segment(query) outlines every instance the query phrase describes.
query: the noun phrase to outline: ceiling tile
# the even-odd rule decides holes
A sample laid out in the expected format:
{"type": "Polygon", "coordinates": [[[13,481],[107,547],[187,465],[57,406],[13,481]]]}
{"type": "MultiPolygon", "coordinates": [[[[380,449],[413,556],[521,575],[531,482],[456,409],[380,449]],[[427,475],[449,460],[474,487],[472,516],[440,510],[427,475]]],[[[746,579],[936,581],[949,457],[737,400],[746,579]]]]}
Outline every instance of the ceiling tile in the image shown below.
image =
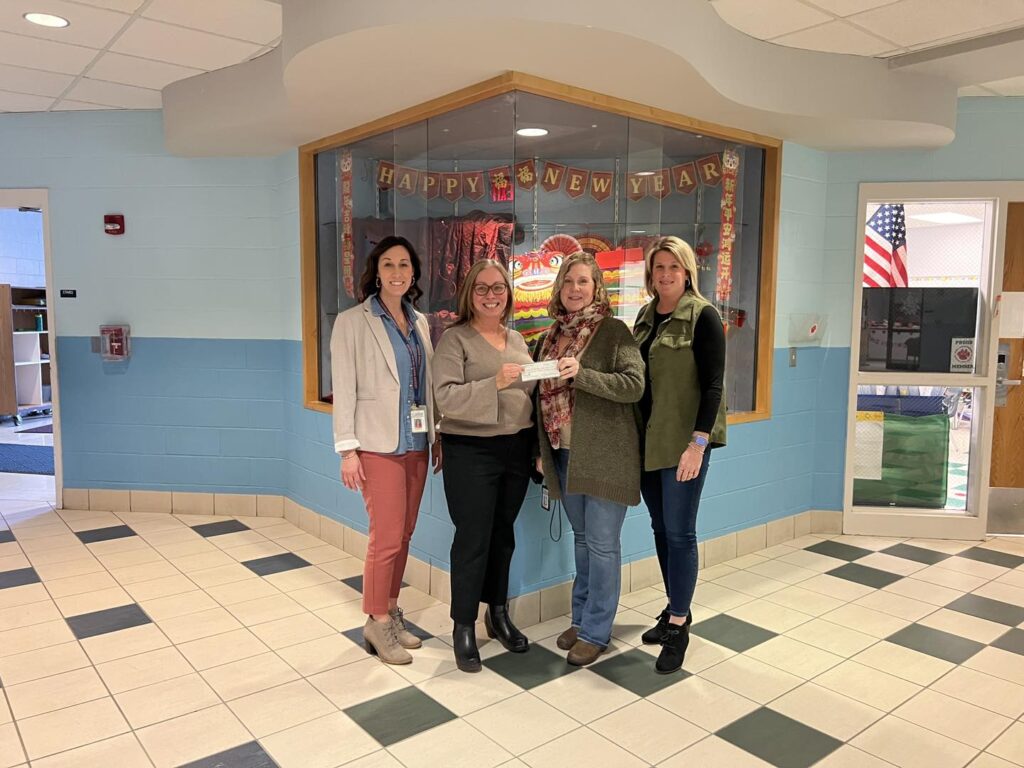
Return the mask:
{"type": "Polygon", "coordinates": [[[142,4],[144,0],[72,0],[77,3],[129,13],[135,12],[142,4]]]}
{"type": "Polygon", "coordinates": [[[62,99],[57,104],[52,107],[52,111],[92,111],[117,109],[116,107],[112,107],[84,102],[62,99]]]}
{"type": "Polygon", "coordinates": [[[69,74],[79,74],[98,52],[93,49],[53,42],[0,32],[0,63],[8,64],[69,74]]]}
{"type": "Polygon", "coordinates": [[[17,112],[45,111],[54,101],[52,97],[47,97],[14,93],[4,91],[0,91],[0,111],[17,112]]]}
{"type": "Polygon", "coordinates": [[[902,46],[913,46],[946,38],[962,36],[973,31],[1024,23],[1024,0],[978,0],[970,4],[968,13],[962,0],[903,0],[898,3],[853,15],[850,20],[862,27],[902,46]]]}
{"type": "Polygon", "coordinates": [[[214,70],[244,61],[259,51],[260,46],[145,19],[137,19],[114,44],[111,49],[118,52],[206,70],[214,70]]]}
{"type": "Polygon", "coordinates": [[[807,2],[828,12],[843,17],[882,6],[892,4],[900,0],[807,0],[807,2]]]}
{"type": "Polygon", "coordinates": [[[104,48],[131,17],[124,14],[60,0],[33,0],[29,2],[5,0],[0,5],[0,31],[4,31],[58,42],[97,48],[104,48]],[[22,14],[30,10],[62,16],[70,21],[70,26],[59,29],[47,28],[26,21],[22,14]]]}
{"type": "Polygon", "coordinates": [[[830,21],[831,16],[794,0],[758,0],[754,3],[747,0],[712,0],[713,7],[726,22],[741,32],[760,39],[768,39],[830,21]]]}
{"type": "Polygon", "coordinates": [[[282,30],[282,10],[280,5],[266,0],[217,0],[216,4],[209,0],[155,0],[142,11],[145,17],[233,38],[268,44],[280,35],[282,30]]]}
{"type": "Polygon", "coordinates": [[[1024,76],[1016,77],[997,81],[982,83],[983,88],[989,89],[1003,96],[1024,96],[1024,76]]]}
{"type": "Polygon", "coordinates": [[[59,96],[75,78],[69,75],[53,73],[19,67],[0,65],[0,90],[45,96],[59,96]]]}
{"type": "Polygon", "coordinates": [[[89,70],[89,76],[96,79],[110,82],[121,83],[152,89],[160,90],[170,83],[202,73],[204,70],[194,69],[111,52],[106,52],[89,70]]]}
{"type": "Polygon", "coordinates": [[[771,42],[793,47],[811,50],[867,56],[873,56],[891,49],[891,44],[854,27],[843,21],[836,21],[776,38],[771,42]]]}
{"type": "Polygon", "coordinates": [[[159,91],[115,83],[111,83],[87,78],[83,78],[77,82],[68,94],[70,99],[104,105],[132,109],[158,109],[162,107],[161,95],[159,91]]]}

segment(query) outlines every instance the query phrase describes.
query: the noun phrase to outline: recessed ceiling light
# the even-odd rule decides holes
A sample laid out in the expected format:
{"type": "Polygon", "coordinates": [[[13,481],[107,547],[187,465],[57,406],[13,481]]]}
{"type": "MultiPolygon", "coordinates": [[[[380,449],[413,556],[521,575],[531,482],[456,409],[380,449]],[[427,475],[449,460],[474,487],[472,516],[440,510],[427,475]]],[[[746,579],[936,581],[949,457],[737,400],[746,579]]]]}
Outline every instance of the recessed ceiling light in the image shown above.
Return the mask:
{"type": "Polygon", "coordinates": [[[597,124],[592,124],[591,127],[593,129],[599,128],[597,124]]]}
{"type": "Polygon", "coordinates": [[[629,230],[630,234],[646,234],[646,230],[629,230]]]}
{"type": "Polygon", "coordinates": [[[909,219],[924,221],[932,223],[943,224],[981,223],[982,219],[967,215],[948,211],[942,212],[915,214],[910,216],[909,219]]]}
{"type": "Polygon", "coordinates": [[[638,172],[634,175],[641,176],[651,176],[655,175],[655,171],[641,171],[643,172],[638,172]]]}
{"type": "Polygon", "coordinates": [[[515,131],[519,136],[528,137],[539,137],[547,135],[549,131],[543,128],[522,128],[515,131]]]}
{"type": "Polygon", "coordinates": [[[70,23],[66,18],[50,14],[42,13],[35,13],[32,12],[23,14],[23,18],[29,22],[37,25],[52,28],[61,28],[68,27],[70,23]]]}

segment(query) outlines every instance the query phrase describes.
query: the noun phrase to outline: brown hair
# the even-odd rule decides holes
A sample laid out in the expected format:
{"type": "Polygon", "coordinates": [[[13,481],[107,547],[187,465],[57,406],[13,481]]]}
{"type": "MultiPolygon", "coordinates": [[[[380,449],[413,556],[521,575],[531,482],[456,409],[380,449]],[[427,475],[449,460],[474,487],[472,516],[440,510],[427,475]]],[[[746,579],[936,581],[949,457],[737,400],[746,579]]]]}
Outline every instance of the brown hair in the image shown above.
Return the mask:
{"type": "Polygon", "coordinates": [[[697,282],[697,266],[695,254],[691,246],[679,237],[673,236],[665,236],[654,241],[648,249],[645,259],[645,287],[649,295],[657,298],[657,293],[653,281],[653,263],[655,255],[661,251],[669,252],[687,273],[687,280],[689,284],[686,290],[705,300],[699,289],[697,282]]]}
{"type": "Polygon", "coordinates": [[[501,318],[502,324],[507,324],[513,309],[513,290],[511,278],[505,266],[499,261],[492,259],[482,259],[474,263],[464,278],[459,289],[457,307],[458,319],[454,325],[468,324],[473,318],[473,289],[477,278],[482,271],[489,268],[495,268],[500,272],[506,287],[506,305],[501,318]]]}
{"type": "Polygon", "coordinates": [[[378,294],[380,290],[378,283],[379,275],[379,261],[382,255],[392,247],[401,246],[408,252],[413,269],[413,281],[405,296],[415,306],[419,299],[423,294],[417,283],[421,276],[421,266],[419,258],[411,242],[402,236],[389,235],[380,240],[368,255],[365,267],[359,283],[359,300],[364,301],[371,296],[378,294]]]}
{"type": "Polygon", "coordinates": [[[602,272],[594,256],[586,252],[581,251],[569,255],[565,258],[556,277],[547,309],[549,316],[553,317],[566,312],[565,308],[560,298],[560,294],[566,278],[571,268],[581,264],[589,267],[594,285],[594,294],[593,303],[606,309],[610,309],[610,301],[603,280],[602,272]]]}

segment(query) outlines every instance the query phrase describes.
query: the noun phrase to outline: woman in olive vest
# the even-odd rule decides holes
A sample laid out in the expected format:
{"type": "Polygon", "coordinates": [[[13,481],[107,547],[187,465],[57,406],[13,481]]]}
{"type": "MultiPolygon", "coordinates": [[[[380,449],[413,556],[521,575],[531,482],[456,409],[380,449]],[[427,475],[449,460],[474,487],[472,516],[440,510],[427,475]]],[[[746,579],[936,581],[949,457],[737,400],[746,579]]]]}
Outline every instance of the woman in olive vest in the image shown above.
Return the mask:
{"type": "Polygon", "coordinates": [[[718,310],[699,292],[695,254],[690,246],[678,237],[670,236],[658,239],[649,249],[645,263],[645,284],[653,299],[640,311],[633,330],[647,368],[646,387],[638,408],[641,414],[644,469],[641,484],[642,495],[650,513],[657,555],[669,603],[653,628],[643,634],[643,643],[663,645],[655,666],[657,672],[665,674],[680,670],[688,644],[692,601],[698,572],[696,517],[710,459],[710,449],[726,444],[726,410],[724,388],[725,334],[718,310]]]}

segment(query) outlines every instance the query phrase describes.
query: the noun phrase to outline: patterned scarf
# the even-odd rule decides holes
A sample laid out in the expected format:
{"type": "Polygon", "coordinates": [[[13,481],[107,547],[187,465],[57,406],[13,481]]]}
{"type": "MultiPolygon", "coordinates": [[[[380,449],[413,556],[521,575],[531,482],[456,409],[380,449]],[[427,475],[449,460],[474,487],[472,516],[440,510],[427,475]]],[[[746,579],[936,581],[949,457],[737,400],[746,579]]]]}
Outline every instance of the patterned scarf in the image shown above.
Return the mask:
{"type": "MultiPolygon", "coordinates": [[[[546,333],[541,347],[540,360],[551,360],[570,356],[578,359],[600,321],[611,313],[609,307],[593,303],[574,313],[563,312],[555,316],[555,322],[546,333]],[[568,345],[556,355],[562,335],[569,336],[568,345]]],[[[560,378],[541,380],[539,385],[540,401],[543,424],[553,449],[560,448],[561,427],[571,421],[575,399],[575,392],[571,382],[560,378]]]]}

